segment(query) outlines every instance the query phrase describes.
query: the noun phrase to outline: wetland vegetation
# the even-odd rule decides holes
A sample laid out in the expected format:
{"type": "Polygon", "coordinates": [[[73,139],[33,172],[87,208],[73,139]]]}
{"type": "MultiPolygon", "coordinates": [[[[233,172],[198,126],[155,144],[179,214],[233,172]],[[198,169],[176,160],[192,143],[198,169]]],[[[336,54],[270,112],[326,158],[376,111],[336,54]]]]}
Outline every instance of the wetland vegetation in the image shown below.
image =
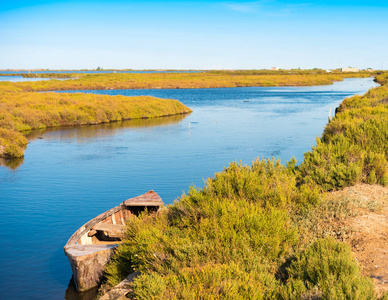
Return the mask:
{"type": "MultiPolygon", "coordinates": [[[[364,77],[372,76],[370,72],[356,73],[328,73],[307,71],[290,72],[280,71],[280,73],[276,73],[269,71],[262,72],[246,71],[210,71],[212,72],[190,73],[124,73],[88,74],[84,73],[68,74],[59,74],[71,79],[61,81],[53,79],[53,80],[34,82],[23,82],[15,83],[16,87],[20,88],[24,91],[42,91],[65,90],[84,90],[107,89],[139,89],[164,88],[168,89],[181,88],[209,88],[232,87],[273,86],[301,86],[324,85],[331,84],[335,81],[340,81],[345,78],[364,77]],[[78,77],[73,79],[70,77],[78,77]]],[[[59,77],[54,74],[32,74],[26,76],[39,77],[59,77]]]]}
{"type": "MultiPolygon", "coordinates": [[[[317,140],[317,146],[308,152],[300,166],[293,158],[283,166],[279,161],[258,158],[250,166],[234,163],[207,180],[203,188],[193,187],[166,210],[157,215],[145,214],[130,221],[124,245],[119,249],[113,262],[107,268],[109,284],[114,284],[133,271],[140,271],[141,275],[134,282],[131,297],[141,299],[209,298],[306,299],[375,299],[379,297],[371,280],[361,273],[359,264],[355,261],[348,246],[343,243],[347,228],[337,226],[348,216],[353,214],[358,204],[349,198],[331,199],[326,192],[363,182],[387,185],[387,75],[382,74],[376,78],[383,86],[370,90],[367,94],[346,99],[341,105],[335,118],[326,126],[323,136],[317,140]]],[[[0,144],[15,156],[24,151],[26,144],[24,134],[35,128],[43,130],[53,126],[95,124],[128,118],[138,118],[191,111],[178,102],[147,97],[132,97],[44,92],[40,91],[70,88],[76,81],[78,89],[109,89],[120,85],[134,87],[134,82],[127,82],[131,76],[116,74],[76,74],[79,78],[70,80],[62,86],[63,81],[51,80],[46,83],[0,83],[0,144]]],[[[218,74],[193,74],[199,77],[192,82],[183,74],[134,74],[138,85],[160,87],[167,84],[170,75],[180,79],[168,88],[180,87],[191,82],[191,87],[207,78],[229,78],[212,84],[228,84],[251,78],[269,79],[272,85],[295,82],[317,84],[331,78],[370,76],[370,74],[252,74],[223,74],[218,74]]],[[[12,168],[17,160],[0,161],[0,163],[12,168]]]]}
{"type": "Polygon", "coordinates": [[[27,145],[27,140],[24,135],[34,129],[43,129],[53,127],[105,123],[131,119],[151,118],[189,113],[192,111],[177,100],[161,99],[150,97],[133,97],[98,95],[78,93],[73,94],[67,93],[46,93],[24,92],[15,86],[9,83],[0,83],[0,156],[7,157],[18,158],[24,156],[24,151],[27,145]]]}
{"type": "Polygon", "coordinates": [[[388,292],[377,294],[372,280],[363,274],[348,245],[343,243],[345,230],[340,221],[355,213],[356,200],[344,198],[333,200],[327,192],[362,183],[388,185],[388,101],[388,74],[382,74],[375,79],[383,85],[363,95],[345,99],[311,151],[305,153],[304,160],[299,166],[294,158],[284,165],[273,159],[256,159],[251,166],[234,163],[207,180],[203,188],[191,187],[189,191],[158,214],[144,214],[129,221],[123,246],[119,247],[114,259],[107,267],[108,283],[115,285],[131,272],[138,271],[142,274],[134,280],[129,297],[137,299],[195,299],[199,298],[214,299],[387,299],[388,292]]]}
{"type": "Polygon", "coordinates": [[[299,70],[287,71],[251,71],[210,71],[199,73],[126,73],[93,74],[81,73],[60,73],[22,74],[26,77],[59,78],[68,78],[68,80],[54,80],[27,82],[0,82],[0,157],[23,157],[27,142],[23,134],[33,129],[73,125],[94,124],[129,119],[156,117],[190,112],[190,109],[174,100],[163,100],[147,97],[133,98],[78,94],[35,93],[41,91],[103,89],[194,88],[237,87],[260,86],[293,86],[330,84],[348,77],[363,77],[370,76],[369,72],[353,74],[345,73],[327,73],[320,70],[303,71],[299,70]]]}

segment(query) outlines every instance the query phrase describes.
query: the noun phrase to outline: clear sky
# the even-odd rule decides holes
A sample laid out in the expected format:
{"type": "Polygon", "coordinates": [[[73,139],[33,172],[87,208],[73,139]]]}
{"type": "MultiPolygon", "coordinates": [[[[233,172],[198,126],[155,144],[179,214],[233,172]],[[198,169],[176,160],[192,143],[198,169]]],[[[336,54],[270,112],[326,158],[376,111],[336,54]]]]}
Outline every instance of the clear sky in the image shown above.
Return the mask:
{"type": "Polygon", "coordinates": [[[287,68],[332,68],[352,66],[362,68],[388,69],[388,0],[318,0],[294,1],[290,0],[236,1],[96,1],[65,1],[43,0],[32,1],[0,0],[0,69],[15,68],[44,68],[57,69],[108,68],[157,69],[161,68],[176,69],[258,69],[274,67],[287,68]]]}

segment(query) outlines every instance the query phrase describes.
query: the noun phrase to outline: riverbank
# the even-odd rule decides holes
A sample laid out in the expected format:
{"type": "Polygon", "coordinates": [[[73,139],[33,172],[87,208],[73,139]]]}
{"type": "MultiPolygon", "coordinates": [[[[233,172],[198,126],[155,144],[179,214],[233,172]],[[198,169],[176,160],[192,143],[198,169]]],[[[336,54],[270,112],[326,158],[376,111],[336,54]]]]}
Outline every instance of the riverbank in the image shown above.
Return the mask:
{"type": "MultiPolygon", "coordinates": [[[[11,158],[18,158],[24,156],[24,152],[27,146],[27,140],[23,134],[35,129],[42,129],[55,127],[105,123],[131,119],[154,118],[179,114],[186,114],[192,111],[177,100],[164,99],[160,99],[152,97],[132,97],[99,95],[78,93],[74,94],[70,93],[46,93],[24,92],[19,90],[13,85],[6,85],[9,91],[2,89],[0,92],[1,97],[0,104],[0,157],[11,158]]],[[[0,83],[0,90],[3,84],[0,83]]]]}
{"type": "MultiPolygon", "coordinates": [[[[203,72],[201,73],[121,73],[97,74],[61,74],[69,79],[64,81],[54,80],[34,82],[19,82],[14,84],[16,88],[26,91],[45,91],[68,90],[90,90],[113,89],[160,89],[195,88],[247,87],[262,86],[300,86],[327,85],[331,84],[335,81],[341,81],[345,78],[368,77],[374,75],[368,72],[360,73],[316,73],[310,72],[303,74],[298,73],[282,74],[248,74],[241,72],[203,72]],[[71,80],[72,76],[77,78],[71,80]]],[[[26,76],[39,77],[55,77],[55,74],[34,74],[26,76]]]]}
{"type": "Polygon", "coordinates": [[[89,95],[79,96],[72,94],[64,94],[60,95],[34,92],[41,91],[75,90],[96,89],[128,89],[165,88],[169,89],[184,88],[242,87],[247,86],[294,86],[331,84],[349,77],[367,77],[371,75],[369,72],[353,74],[347,73],[324,73],[316,71],[298,71],[276,74],[269,71],[256,73],[251,71],[214,71],[199,73],[166,73],[134,74],[130,73],[90,74],[58,74],[54,73],[40,74],[26,74],[22,76],[48,78],[59,77],[76,79],[39,81],[33,82],[0,82],[0,92],[2,97],[0,111],[0,157],[13,158],[23,157],[28,142],[22,133],[35,129],[51,127],[101,123],[129,119],[157,117],[192,112],[189,108],[182,105],[172,104],[174,100],[130,101],[123,100],[119,97],[89,95]],[[118,108],[124,104],[124,112],[118,108]]]}
{"type": "Polygon", "coordinates": [[[373,201],[359,202],[352,193],[344,197],[329,198],[327,193],[360,183],[388,185],[388,144],[386,138],[388,134],[388,89],[386,85],[387,74],[376,78],[383,86],[371,90],[363,96],[354,96],[343,101],[335,117],[326,127],[322,138],[317,138],[317,146],[305,154],[304,160],[299,166],[293,158],[285,165],[273,160],[255,160],[251,166],[234,163],[207,180],[203,188],[192,188],[165,211],[158,215],[143,215],[130,221],[123,245],[119,247],[114,260],[107,268],[109,284],[114,285],[129,274],[135,271],[142,273],[133,281],[131,296],[140,299],[166,299],[204,297],[243,299],[250,298],[270,298],[293,299],[317,298],[384,299],[388,296],[386,286],[376,291],[369,273],[362,273],[359,264],[354,258],[351,247],[343,242],[347,236],[347,227],[343,221],[365,207],[370,213],[376,208],[373,201]]]}

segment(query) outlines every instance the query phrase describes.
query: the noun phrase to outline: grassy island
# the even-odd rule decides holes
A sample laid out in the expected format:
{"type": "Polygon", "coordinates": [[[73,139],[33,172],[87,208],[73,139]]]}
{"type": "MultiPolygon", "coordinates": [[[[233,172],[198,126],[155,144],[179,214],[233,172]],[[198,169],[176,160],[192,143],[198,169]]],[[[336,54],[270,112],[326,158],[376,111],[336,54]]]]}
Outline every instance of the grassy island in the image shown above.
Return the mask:
{"type": "Polygon", "coordinates": [[[388,74],[382,74],[376,78],[383,85],[370,91],[363,96],[356,96],[344,100],[332,121],[326,126],[323,136],[317,139],[317,145],[305,155],[304,160],[299,166],[293,158],[284,166],[279,161],[264,159],[254,161],[251,166],[234,163],[207,180],[203,188],[190,187],[190,191],[158,214],[145,214],[130,220],[123,245],[119,247],[114,259],[106,269],[109,283],[115,285],[131,272],[139,271],[140,275],[134,280],[129,297],[135,299],[388,299],[388,291],[384,289],[376,292],[373,281],[361,269],[352,252],[354,244],[347,242],[353,227],[346,227],[348,221],[364,211],[375,213],[382,202],[387,207],[386,198],[380,203],[333,191],[364,183],[380,185],[386,196],[388,180],[388,74]]]}
{"type": "Polygon", "coordinates": [[[286,72],[276,73],[268,71],[264,72],[242,71],[213,71],[211,72],[189,73],[116,73],[94,74],[79,73],[65,74],[35,74],[23,75],[27,77],[60,78],[70,78],[66,80],[50,80],[30,82],[22,82],[14,83],[16,87],[20,88],[24,91],[42,91],[65,90],[85,90],[108,89],[151,89],[163,88],[167,89],[186,88],[211,88],[234,87],[273,86],[301,86],[324,85],[331,84],[335,81],[341,81],[345,78],[354,77],[368,77],[372,75],[370,72],[358,73],[330,73],[306,71],[304,72],[286,72]]]}
{"type": "Polygon", "coordinates": [[[11,83],[0,83],[0,157],[16,158],[24,156],[24,151],[27,145],[27,140],[23,134],[35,129],[40,129],[63,126],[104,123],[131,119],[152,118],[180,114],[190,113],[192,111],[177,100],[160,99],[152,97],[132,97],[99,95],[78,93],[73,94],[69,93],[47,93],[25,92],[11,83]]]}

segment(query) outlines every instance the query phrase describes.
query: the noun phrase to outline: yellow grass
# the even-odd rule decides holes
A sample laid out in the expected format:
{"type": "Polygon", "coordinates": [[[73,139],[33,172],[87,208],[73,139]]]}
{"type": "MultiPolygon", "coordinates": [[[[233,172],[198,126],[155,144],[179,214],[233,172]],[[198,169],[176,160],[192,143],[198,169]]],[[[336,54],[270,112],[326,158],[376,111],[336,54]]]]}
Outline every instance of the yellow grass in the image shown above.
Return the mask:
{"type": "MultiPolygon", "coordinates": [[[[74,90],[103,89],[131,89],[164,88],[170,89],[181,88],[209,88],[263,86],[298,86],[331,84],[335,81],[339,81],[346,77],[365,77],[371,75],[367,73],[350,74],[340,73],[325,73],[312,71],[284,72],[277,74],[256,71],[214,71],[212,72],[190,73],[127,73],[93,74],[61,74],[60,76],[75,78],[66,80],[53,80],[30,82],[0,82],[0,157],[23,157],[27,141],[22,133],[34,129],[71,125],[94,124],[110,122],[119,120],[157,117],[192,112],[189,108],[174,100],[163,100],[150,97],[133,97],[80,94],[35,93],[39,91],[74,90]]],[[[38,77],[57,76],[54,74],[37,74],[38,77]]]]}
{"type": "Polygon", "coordinates": [[[52,80],[32,82],[18,82],[13,85],[25,91],[42,91],[65,90],[116,89],[137,89],[160,88],[172,89],[179,88],[210,88],[233,87],[270,86],[301,86],[322,85],[331,84],[335,81],[340,81],[348,77],[367,77],[372,75],[368,73],[359,73],[355,74],[339,73],[334,74],[330,73],[316,73],[279,75],[273,74],[256,75],[242,74],[235,72],[204,72],[200,73],[121,73],[99,74],[73,74],[79,78],[64,80],[52,80]]]}
{"type": "Polygon", "coordinates": [[[178,114],[190,113],[192,111],[177,100],[161,99],[150,97],[132,97],[99,95],[78,93],[74,94],[66,93],[52,93],[21,92],[11,87],[13,85],[5,85],[7,88],[0,90],[0,157],[22,157],[27,144],[27,139],[22,134],[33,129],[44,129],[48,127],[105,123],[129,119],[152,118],[178,114]]]}

